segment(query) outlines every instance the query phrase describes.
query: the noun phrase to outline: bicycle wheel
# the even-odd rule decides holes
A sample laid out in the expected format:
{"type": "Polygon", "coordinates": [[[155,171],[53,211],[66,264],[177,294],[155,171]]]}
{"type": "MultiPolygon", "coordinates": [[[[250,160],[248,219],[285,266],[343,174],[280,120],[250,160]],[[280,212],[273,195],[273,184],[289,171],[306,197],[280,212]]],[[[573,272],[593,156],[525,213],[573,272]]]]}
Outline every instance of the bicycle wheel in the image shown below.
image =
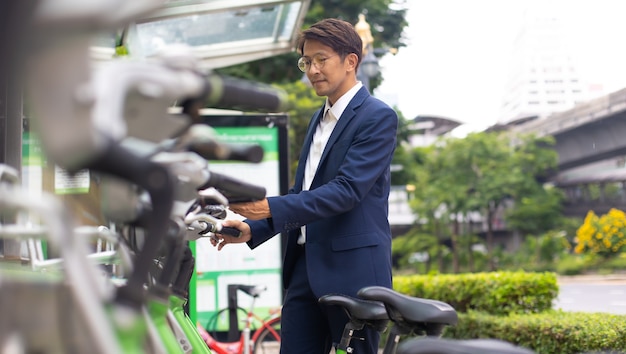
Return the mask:
{"type": "Polygon", "coordinates": [[[263,325],[263,327],[258,329],[253,338],[254,339],[253,354],[275,354],[279,352],[280,344],[280,332],[281,324],[280,317],[277,317],[270,320],[263,325]]]}
{"type": "MultiPolygon", "coordinates": [[[[208,333],[214,338],[220,341],[225,341],[229,339],[226,336],[228,335],[228,329],[220,329],[218,323],[225,321],[228,323],[229,308],[223,308],[214,314],[209,320],[206,324],[205,328],[208,333]]],[[[241,323],[243,318],[244,320],[247,315],[247,310],[241,307],[237,307],[237,323],[241,323]]],[[[238,327],[237,329],[239,332],[240,330],[238,327]]]]}

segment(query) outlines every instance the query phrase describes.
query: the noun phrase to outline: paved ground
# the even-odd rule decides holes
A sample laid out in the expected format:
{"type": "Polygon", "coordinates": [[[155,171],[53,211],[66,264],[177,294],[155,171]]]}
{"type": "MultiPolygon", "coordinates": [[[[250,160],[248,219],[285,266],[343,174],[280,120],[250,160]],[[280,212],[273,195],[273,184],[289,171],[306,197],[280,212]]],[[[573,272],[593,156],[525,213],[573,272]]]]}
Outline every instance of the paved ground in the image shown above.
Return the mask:
{"type": "Polygon", "coordinates": [[[626,274],[612,274],[608,275],[587,275],[565,276],[559,276],[557,280],[559,284],[572,283],[577,283],[600,284],[604,284],[608,283],[613,284],[626,284],[626,274]]]}

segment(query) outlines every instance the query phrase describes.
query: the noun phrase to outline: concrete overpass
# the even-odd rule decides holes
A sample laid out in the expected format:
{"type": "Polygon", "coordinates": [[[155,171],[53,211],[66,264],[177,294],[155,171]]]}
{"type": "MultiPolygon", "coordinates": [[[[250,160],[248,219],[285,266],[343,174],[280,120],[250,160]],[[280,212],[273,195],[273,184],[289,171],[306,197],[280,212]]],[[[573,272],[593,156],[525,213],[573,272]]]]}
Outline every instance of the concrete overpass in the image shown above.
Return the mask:
{"type": "Polygon", "coordinates": [[[558,172],[550,179],[554,184],[564,190],[567,197],[564,210],[565,215],[584,217],[589,210],[594,210],[598,214],[606,213],[610,208],[626,209],[626,88],[587,102],[567,111],[553,114],[546,118],[531,121],[512,127],[511,131],[518,133],[534,133],[540,136],[552,135],[556,141],[555,149],[558,153],[558,172]]]}
{"type": "Polygon", "coordinates": [[[570,110],[553,114],[543,119],[538,119],[513,127],[512,131],[516,133],[534,133],[540,136],[553,135],[556,140],[555,148],[559,156],[558,168],[561,173],[570,169],[586,165],[591,163],[621,156],[626,154],[626,88],[613,93],[582,104],[570,110]]]}

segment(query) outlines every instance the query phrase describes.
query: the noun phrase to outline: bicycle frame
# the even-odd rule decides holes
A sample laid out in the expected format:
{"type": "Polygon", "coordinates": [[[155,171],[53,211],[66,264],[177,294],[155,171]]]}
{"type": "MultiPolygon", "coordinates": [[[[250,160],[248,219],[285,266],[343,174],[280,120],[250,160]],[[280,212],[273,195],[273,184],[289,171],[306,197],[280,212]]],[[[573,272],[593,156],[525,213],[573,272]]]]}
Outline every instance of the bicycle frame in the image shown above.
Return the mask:
{"type": "Polygon", "coordinates": [[[183,307],[186,301],[184,298],[173,295],[170,298],[170,310],[174,320],[181,328],[188,343],[191,348],[191,353],[196,354],[210,354],[212,350],[210,350],[197,329],[186,314],[183,307]]]}
{"type": "Polygon", "coordinates": [[[144,316],[131,311],[124,310],[118,306],[109,305],[107,313],[109,318],[114,325],[115,335],[121,349],[121,353],[145,353],[145,340],[149,332],[149,326],[144,316]],[[123,320],[124,324],[120,324],[123,320]],[[117,319],[124,318],[121,320],[117,319]]]}
{"type": "Polygon", "coordinates": [[[149,324],[153,326],[153,330],[155,330],[165,352],[173,354],[178,353],[184,353],[167,319],[167,315],[169,308],[169,304],[158,299],[149,299],[147,305],[144,309],[146,315],[149,320],[149,324]]]}

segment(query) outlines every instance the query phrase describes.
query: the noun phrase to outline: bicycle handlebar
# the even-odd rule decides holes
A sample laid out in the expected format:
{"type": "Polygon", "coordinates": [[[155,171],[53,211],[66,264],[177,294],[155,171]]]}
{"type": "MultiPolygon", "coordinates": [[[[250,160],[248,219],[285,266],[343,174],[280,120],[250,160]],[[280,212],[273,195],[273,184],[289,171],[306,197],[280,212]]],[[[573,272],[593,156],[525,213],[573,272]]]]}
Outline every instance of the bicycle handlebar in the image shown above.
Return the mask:
{"type": "MultiPolygon", "coordinates": [[[[220,192],[226,202],[221,204],[227,205],[230,203],[259,200],[265,198],[266,194],[266,190],[264,187],[248,183],[226,175],[211,171],[208,167],[208,162],[197,155],[193,153],[171,153],[163,152],[153,156],[152,160],[164,165],[185,184],[196,190],[195,195],[203,196],[202,191],[212,187],[220,192]]],[[[183,188],[181,187],[178,192],[187,196],[188,194],[182,192],[183,188]]],[[[213,197],[212,193],[206,197],[213,197]]]]}
{"type": "Polygon", "coordinates": [[[220,141],[220,138],[213,128],[204,124],[194,124],[189,127],[179,136],[175,140],[169,141],[163,144],[164,148],[177,151],[191,151],[199,155],[208,160],[235,160],[258,163],[263,159],[264,151],[260,145],[254,144],[232,144],[220,141]]]}
{"type": "MultiPolygon", "coordinates": [[[[30,70],[41,79],[31,85],[36,111],[42,116],[51,117],[39,120],[41,140],[45,150],[55,163],[69,170],[75,170],[77,166],[107,149],[106,143],[118,141],[134,134],[146,135],[145,140],[160,141],[166,136],[171,136],[177,132],[149,129],[155,125],[165,125],[167,108],[177,100],[183,100],[183,112],[189,115],[192,123],[198,120],[199,109],[207,105],[216,108],[280,111],[286,107],[287,97],[285,92],[272,86],[214,74],[202,75],[194,65],[193,54],[182,48],[177,48],[177,56],[164,56],[148,62],[114,61],[98,69],[90,81],[86,55],[82,60],[76,59],[74,66],[82,70],[71,71],[69,67],[51,72],[47,69],[54,63],[56,52],[40,54],[30,70]],[[65,132],[78,130],[86,133],[68,136],[65,132]],[[64,93],[58,98],[48,93],[58,91],[64,93]],[[76,87],[81,87],[81,95],[74,94],[76,87]],[[73,77],[65,77],[67,71],[72,73],[73,77]],[[132,123],[131,133],[126,120],[132,123]]],[[[231,158],[243,157],[247,160],[260,160],[259,147],[239,149],[224,144],[226,156],[216,156],[231,158]]],[[[204,155],[214,155],[207,152],[207,147],[199,143],[190,147],[204,155]]],[[[178,126],[169,129],[177,130],[178,126]]]]}
{"type": "Polygon", "coordinates": [[[262,161],[264,155],[264,151],[260,145],[252,144],[240,144],[238,145],[226,143],[217,143],[213,140],[212,142],[198,143],[192,144],[189,150],[198,154],[208,160],[232,160],[256,163],[262,161]]]}
{"type": "Polygon", "coordinates": [[[210,187],[214,187],[218,190],[227,198],[230,203],[244,202],[264,199],[266,195],[266,190],[264,187],[247,183],[243,181],[230,177],[226,175],[214,172],[210,172],[209,177],[206,183],[197,189],[205,189],[210,187]]]}
{"type": "Polygon", "coordinates": [[[238,229],[230,227],[224,227],[220,220],[206,213],[202,213],[202,208],[198,206],[197,208],[187,214],[184,218],[185,224],[191,226],[195,228],[200,228],[204,229],[198,233],[202,236],[212,233],[218,233],[232,236],[236,237],[240,237],[241,233],[238,229]],[[199,222],[207,226],[203,228],[198,226],[199,222]]]}
{"type": "Polygon", "coordinates": [[[288,100],[288,96],[284,90],[269,85],[242,79],[216,74],[210,74],[205,77],[205,84],[203,96],[192,98],[183,103],[183,112],[187,113],[195,109],[199,108],[199,101],[213,108],[242,110],[246,111],[250,110],[255,111],[278,112],[286,110],[288,100]]]}

